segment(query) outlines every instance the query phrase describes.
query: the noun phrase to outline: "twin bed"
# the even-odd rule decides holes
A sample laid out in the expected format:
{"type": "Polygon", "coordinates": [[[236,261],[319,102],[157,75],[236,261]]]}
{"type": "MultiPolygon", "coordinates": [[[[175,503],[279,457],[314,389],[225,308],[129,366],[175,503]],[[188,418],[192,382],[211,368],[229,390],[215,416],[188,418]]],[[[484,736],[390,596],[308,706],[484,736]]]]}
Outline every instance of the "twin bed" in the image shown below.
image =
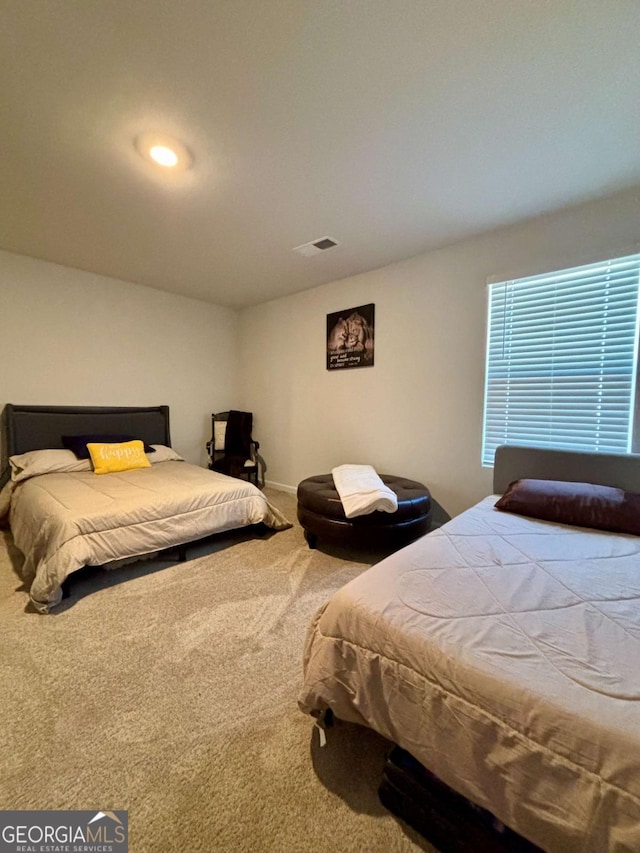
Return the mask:
{"type": "Polygon", "coordinates": [[[493,496],[373,567],[343,588],[318,612],[309,629],[304,658],[304,686],[298,703],[303,711],[319,718],[329,709],[339,718],[369,726],[406,750],[445,783],[543,849],[560,853],[629,853],[640,850],[640,536],[583,528],[500,512],[493,506],[512,481],[524,478],[596,483],[640,493],[640,457],[618,457],[505,447],[497,451],[493,496]]]}
{"type": "Polygon", "coordinates": [[[130,559],[188,543],[216,533],[262,523],[277,530],[291,526],[255,485],[186,463],[171,449],[168,406],[136,408],[6,406],[4,412],[7,457],[12,459],[12,479],[3,490],[4,508],[9,516],[14,542],[26,558],[22,570],[35,609],[44,614],[61,601],[64,578],[85,565],[102,565],[130,559]],[[129,434],[155,449],[146,455],[151,466],[96,476],[88,459],[80,460],[62,445],[62,436],[98,434],[129,434]]]}

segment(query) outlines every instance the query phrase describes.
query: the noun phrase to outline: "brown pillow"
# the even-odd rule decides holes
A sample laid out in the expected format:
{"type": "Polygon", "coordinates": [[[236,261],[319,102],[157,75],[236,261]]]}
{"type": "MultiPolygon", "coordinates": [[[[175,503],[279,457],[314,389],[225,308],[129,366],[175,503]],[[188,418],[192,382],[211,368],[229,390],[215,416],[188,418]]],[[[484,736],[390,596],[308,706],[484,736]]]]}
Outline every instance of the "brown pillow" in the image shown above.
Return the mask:
{"type": "Polygon", "coordinates": [[[612,487],[585,483],[528,479],[521,479],[510,484],[506,492],[495,505],[497,509],[558,523],[596,528],[616,532],[640,535],[640,495],[612,487]]]}

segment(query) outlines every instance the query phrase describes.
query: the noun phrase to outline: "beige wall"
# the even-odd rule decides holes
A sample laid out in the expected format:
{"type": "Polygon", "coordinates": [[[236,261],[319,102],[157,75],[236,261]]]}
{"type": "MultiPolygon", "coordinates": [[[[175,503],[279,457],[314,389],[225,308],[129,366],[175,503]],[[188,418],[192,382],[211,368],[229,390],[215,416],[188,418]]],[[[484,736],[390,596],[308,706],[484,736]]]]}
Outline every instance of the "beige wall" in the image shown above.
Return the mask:
{"type": "Polygon", "coordinates": [[[379,470],[413,477],[428,484],[436,498],[452,513],[457,513],[491,491],[491,472],[480,464],[485,348],[486,279],[525,275],[591,261],[610,254],[638,250],[640,214],[640,193],[628,192],[419,256],[407,261],[244,310],[240,316],[241,401],[255,415],[255,436],[260,440],[267,465],[267,480],[293,487],[306,476],[327,471],[341,463],[371,463],[379,470]],[[329,373],[325,368],[325,314],[370,302],[376,305],[375,367],[329,373]]]}
{"type": "Polygon", "coordinates": [[[491,471],[480,466],[487,278],[506,278],[594,260],[606,255],[638,250],[640,193],[628,192],[413,258],[407,261],[255,307],[236,312],[210,304],[0,251],[0,403],[87,405],[171,405],[173,445],[192,462],[205,463],[204,443],[210,434],[209,412],[235,406],[252,410],[270,481],[293,488],[303,478],[346,462],[372,463],[379,470],[412,476],[428,483],[437,499],[452,513],[460,511],[491,490],[491,471]],[[325,368],[325,314],[369,302],[376,303],[375,367],[328,373],[325,368]]]}
{"type": "Polygon", "coordinates": [[[170,405],[173,446],[191,462],[205,462],[204,443],[211,435],[210,412],[238,405],[233,395],[237,385],[237,312],[204,302],[0,251],[0,403],[79,405],[170,405]]]}

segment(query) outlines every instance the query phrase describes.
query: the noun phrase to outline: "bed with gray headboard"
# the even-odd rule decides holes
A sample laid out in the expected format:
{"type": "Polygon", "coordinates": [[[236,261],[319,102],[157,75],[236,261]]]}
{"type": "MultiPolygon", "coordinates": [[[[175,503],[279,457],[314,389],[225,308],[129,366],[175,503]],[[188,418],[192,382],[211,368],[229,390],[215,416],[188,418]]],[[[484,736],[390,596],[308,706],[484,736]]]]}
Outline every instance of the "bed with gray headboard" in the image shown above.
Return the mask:
{"type": "Polygon", "coordinates": [[[11,464],[11,478],[0,494],[0,515],[8,517],[15,544],[25,557],[21,571],[35,609],[44,614],[61,602],[62,584],[68,575],[86,565],[99,566],[140,557],[228,530],[260,524],[279,529],[291,526],[255,485],[186,463],[170,444],[169,406],[141,407],[101,407],[25,406],[8,404],[3,411],[3,433],[5,453],[11,464]],[[81,458],[63,446],[62,436],[95,436],[129,436],[145,443],[148,453],[139,445],[137,467],[101,474],[88,458],[81,458]]]}
{"type": "MultiPolygon", "coordinates": [[[[304,661],[305,676],[299,702],[302,711],[320,719],[330,710],[336,717],[371,727],[408,752],[451,788],[544,850],[560,853],[631,853],[640,847],[640,535],[565,523],[497,509],[496,500],[506,490],[505,503],[520,489],[549,492],[551,505],[610,507],[614,528],[623,508],[640,508],[640,458],[506,447],[496,454],[495,493],[440,528],[379,563],[344,587],[315,615],[308,632],[304,661]]],[[[640,512],[623,516],[640,534],[640,512]]]]}
{"type": "Polygon", "coordinates": [[[171,446],[169,418],[169,407],[165,405],[150,407],[97,407],[22,405],[6,404],[2,414],[3,437],[2,470],[6,480],[9,476],[8,457],[36,450],[63,448],[62,436],[81,434],[133,434],[149,445],[156,444],[171,446]]]}
{"type": "Polygon", "coordinates": [[[593,453],[511,446],[501,446],[496,450],[493,483],[494,494],[502,495],[511,483],[522,478],[584,482],[615,487],[633,492],[640,492],[640,455],[599,453],[593,453]]]}

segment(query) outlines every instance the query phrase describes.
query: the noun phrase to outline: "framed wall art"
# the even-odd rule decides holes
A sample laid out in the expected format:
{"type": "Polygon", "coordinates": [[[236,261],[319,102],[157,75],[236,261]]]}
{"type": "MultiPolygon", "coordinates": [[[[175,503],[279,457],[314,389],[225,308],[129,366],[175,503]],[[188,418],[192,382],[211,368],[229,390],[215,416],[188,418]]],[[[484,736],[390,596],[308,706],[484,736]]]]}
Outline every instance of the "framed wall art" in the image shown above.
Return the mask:
{"type": "Polygon", "coordinates": [[[373,303],[327,314],[326,337],[326,366],[328,370],[344,369],[358,367],[370,367],[374,365],[374,340],[375,306],[373,303]]]}

